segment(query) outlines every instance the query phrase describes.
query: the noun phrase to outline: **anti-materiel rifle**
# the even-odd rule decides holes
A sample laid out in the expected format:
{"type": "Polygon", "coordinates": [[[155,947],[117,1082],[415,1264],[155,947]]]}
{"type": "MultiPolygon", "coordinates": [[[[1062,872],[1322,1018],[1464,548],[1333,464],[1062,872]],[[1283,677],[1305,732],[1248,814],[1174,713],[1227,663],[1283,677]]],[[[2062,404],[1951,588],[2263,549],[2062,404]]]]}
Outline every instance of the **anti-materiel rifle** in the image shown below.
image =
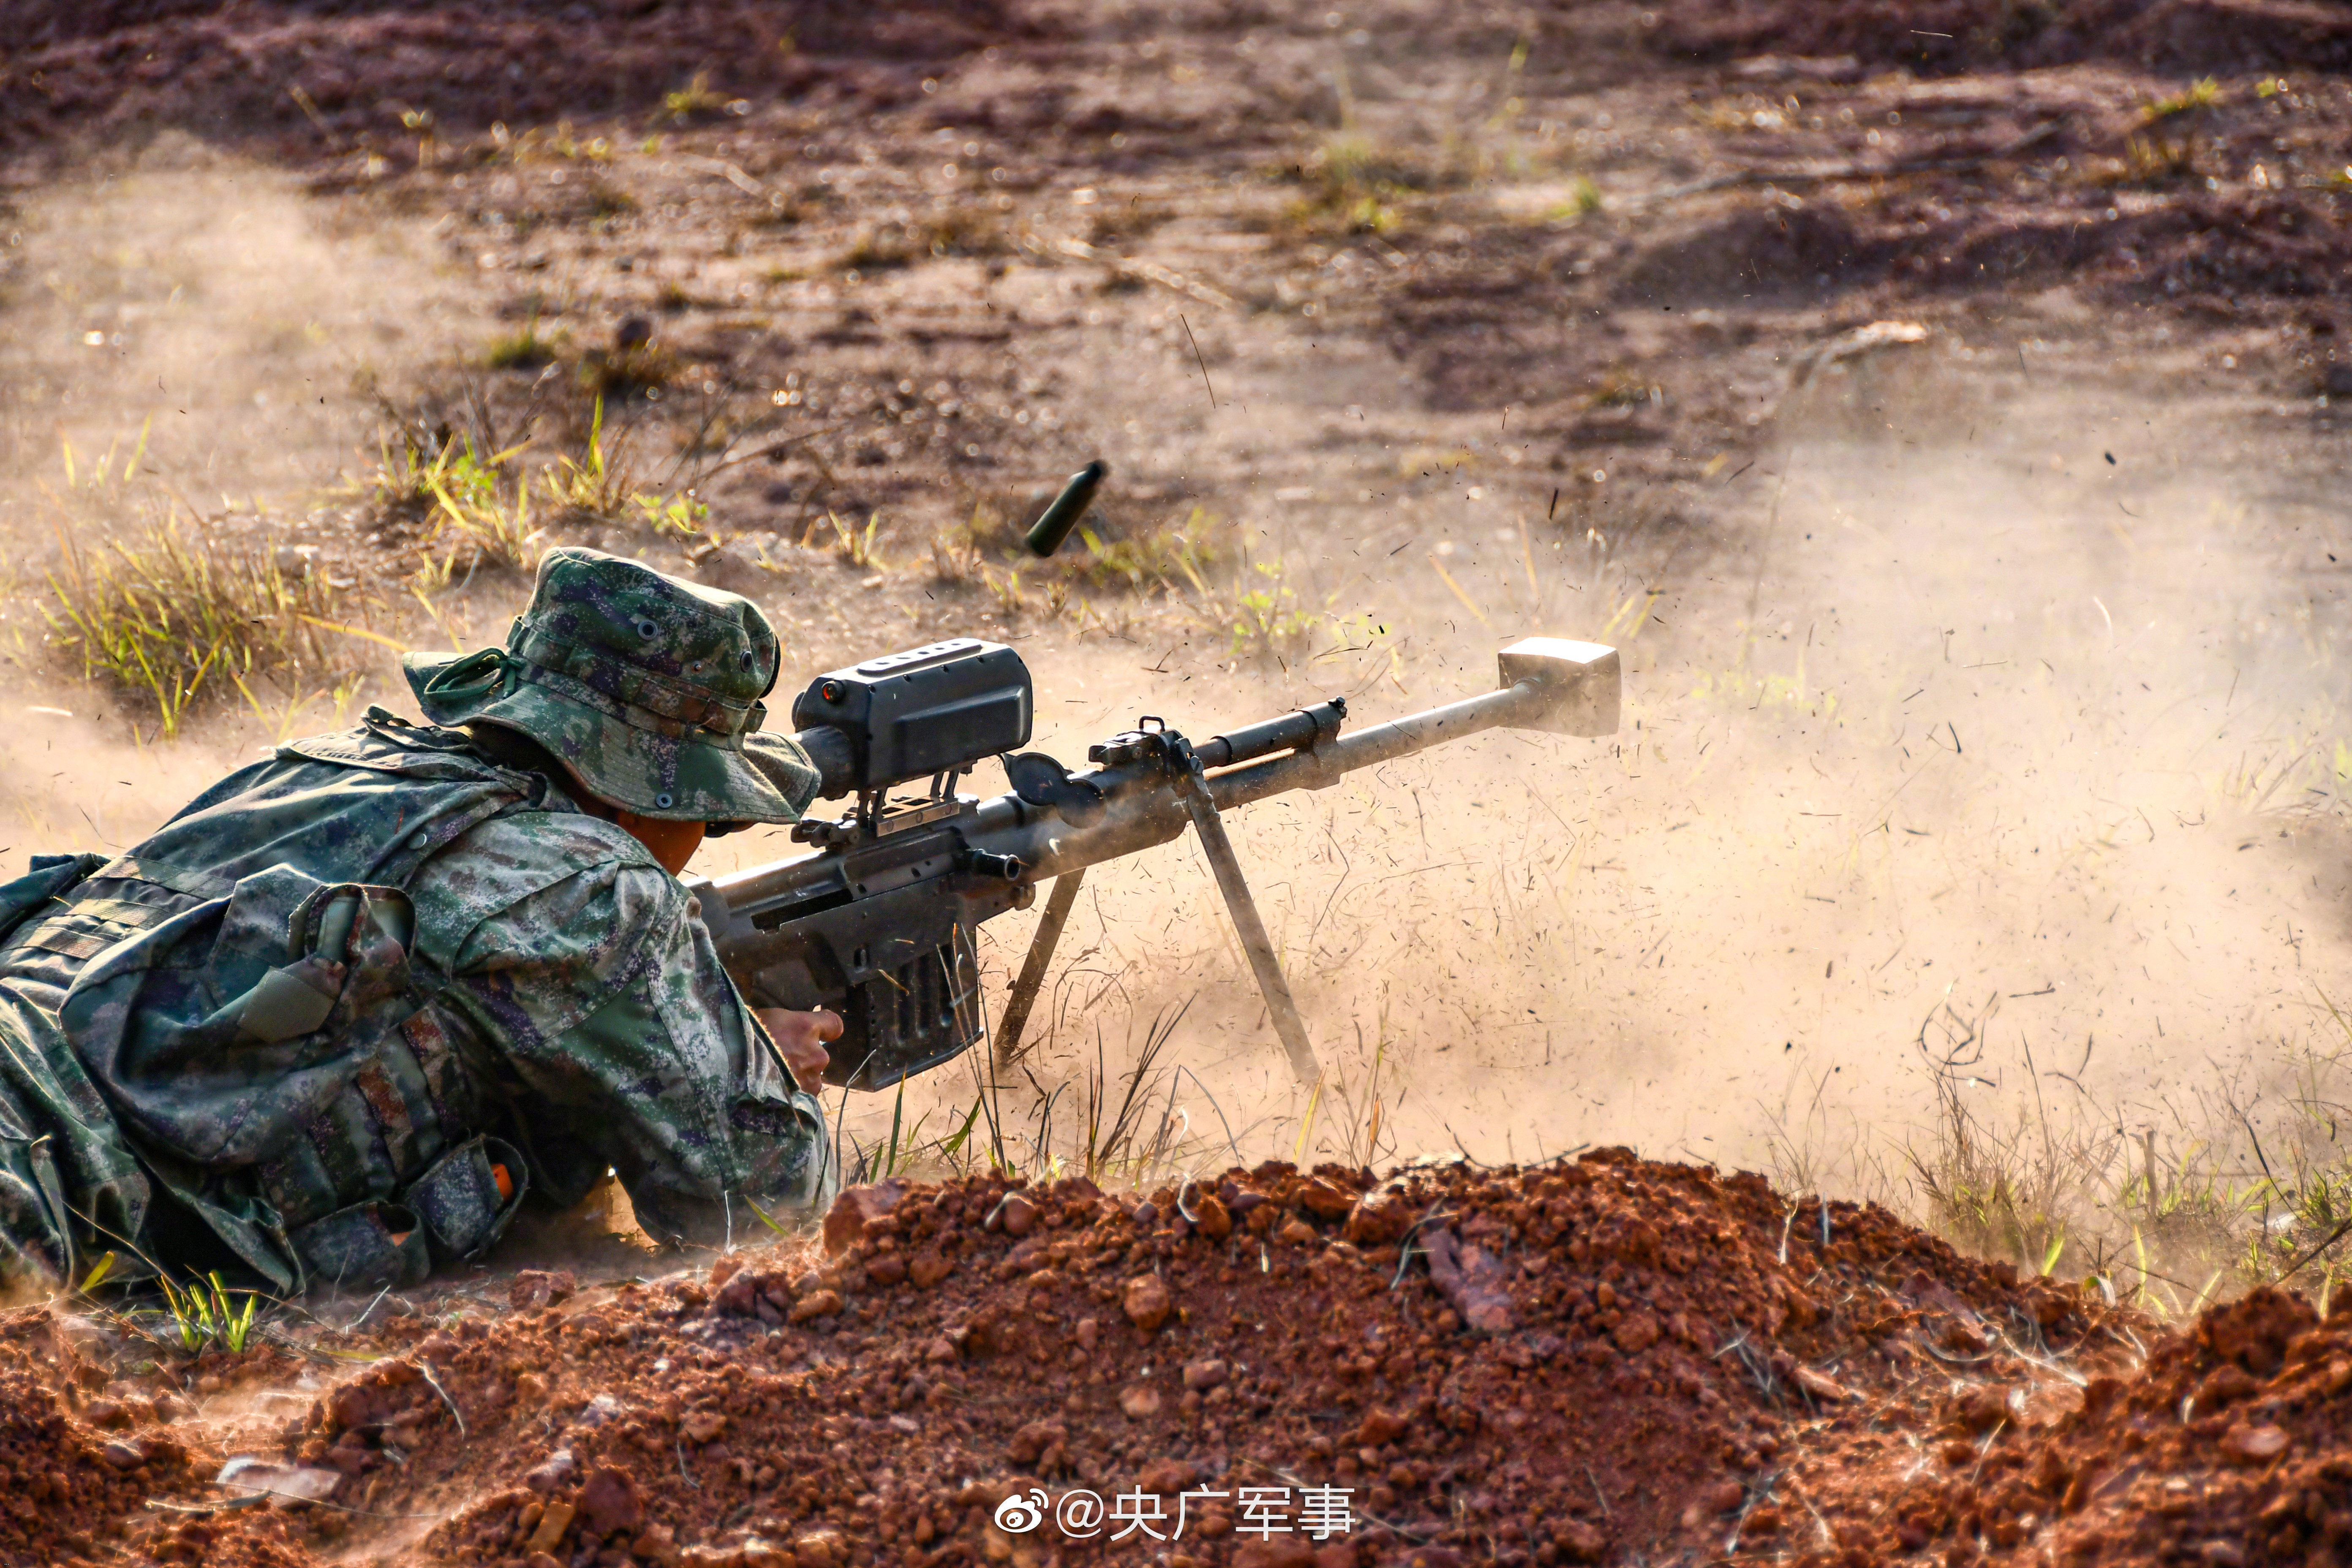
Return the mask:
{"type": "Polygon", "coordinates": [[[1088,750],[1089,770],[1077,773],[1026,746],[1034,718],[1031,676],[1013,648],[969,638],[947,640],[819,676],[793,705],[797,738],[822,773],[821,798],[855,798],[854,810],[835,819],[804,818],[793,831],[811,853],[711,879],[689,879],[725,966],[753,1006],[835,1010],[845,1021],[825,1077],[834,1085],[876,1090],[955,1058],[984,1033],[973,932],[987,919],[1033,904],[1039,883],[1055,885],[995,1035],[1000,1060],[1014,1052],[1087,868],[1197,831],[1291,1064],[1303,1083],[1318,1073],[1305,1029],[1222,822],[1222,812],[1291,789],[1327,787],[1345,773],[1498,726],[1592,737],[1616,731],[1620,700],[1619,657],[1612,647],[1538,637],[1502,649],[1497,690],[1342,735],[1347,703],[1339,697],[1194,743],[1154,716],[1088,750]],[[1013,789],[985,801],[957,792],[960,780],[990,756],[1001,758],[1013,789]]]}

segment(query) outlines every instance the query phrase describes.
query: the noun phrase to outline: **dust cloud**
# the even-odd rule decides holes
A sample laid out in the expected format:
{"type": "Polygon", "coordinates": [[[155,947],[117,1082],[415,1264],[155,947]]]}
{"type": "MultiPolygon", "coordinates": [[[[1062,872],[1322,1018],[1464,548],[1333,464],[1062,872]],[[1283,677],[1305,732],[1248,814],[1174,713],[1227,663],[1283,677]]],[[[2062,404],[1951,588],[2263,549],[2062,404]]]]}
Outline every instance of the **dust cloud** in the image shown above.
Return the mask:
{"type": "MultiPolygon", "coordinates": [[[[267,712],[216,703],[179,742],[159,747],[133,738],[134,710],[105,688],[72,680],[45,646],[54,635],[41,590],[68,546],[90,551],[174,514],[205,534],[275,551],[307,546],[353,495],[352,476],[371,464],[381,416],[365,388],[374,376],[396,385],[412,366],[447,354],[471,310],[425,252],[425,237],[376,218],[347,222],[293,178],[167,133],[132,153],[105,159],[0,217],[0,866],[20,866],[25,854],[128,847],[210,782],[282,734],[331,727],[334,704],[298,691],[267,712]]],[[[360,701],[397,682],[383,655],[360,701]]]]}
{"type": "MultiPolygon", "coordinates": [[[[1189,839],[1089,876],[1007,1112],[1009,1141],[1084,1150],[1097,1052],[1110,1097],[1155,1023],[1177,1018],[1144,1131],[1172,1117],[1198,1160],[1435,1154],[1525,1161],[1597,1142],[1774,1173],[1792,1184],[1917,1205],[1906,1149],[1935,1157],[1939,1080],[1984,1124],[2185,1154],[2219,1137],[2246,1166],[2313,1135],[2343,1031],[2342,653],[2327,514],[2291,472],[2261,480],[2200,443],[2198,407],[2158,405],[2082,368],[2060,385],[2003,384],[1953,342],[1826,374],[1790,402],[1724,542],[1566,540],[1503,514],[1485,534],[1460,529],[1453,572],[1492,629],[1416,568],[1383,585],[1429,651],[1356,700],[1361,723],[1486,689],[1493,645],[1536,630],[1615,642],[1626,654],[1624,728],[1612,742],[1497,733],[1238,813],[1234,834],[1332,1081],[1316,1101],[1291,1082],[1202,859],[1189,839]]],[[[1147,710],[1202,735],[1360,683],[1315,666],[1265,680],[1151,675],[1152,648],[1037,658],[1042,746],[1066,758],[1147,710]]],[[[853,1100],[845,1123],[861,1147],[886,1146],[894,1116],[927,1141],[962,1124],[977,1083],[953,1068],[908,1093],[853,1100]]],[[[1030,916],[986,934],[998,987],[1019,963],[1030,916]]]]}
{"type": "MultiPolygon", "coordinates": [[[[1169,1030],[1130,1152],[1164,1131],[1182,1162],[1305,1155],[1370,1163],[1432,1152],[1525,1161],[1597,1142],[1773,1172],[1795,1184],[1902,1199],[1905,1148],[1933,1144],[1937,1050],[1974,1028],[1983,1049],[1945,1062],[1947,1079],[1994,1124],[2046,1119],[2184,1145],[2232,1121],[2292,1136],[2340,1028],[2343,660],[2327,517],[2292,474],[2258,483],[2205,443],[2196,405],[2160,405],[2080,363],[2032,379],[1945,339],[1826,369],[1782,407],[1763,458],[1701,500],[1727,521],[1564,530],[1498,489],[1480,526],[1379,519],[1443,535],[1458,595],[1415,549],[1352,581],[1411,650],[1391,678],[1378,653],[1265,670],[1234,666],[1210,628],[1163,649],[1102,633],[1023,641],[1040,689],[1039,746],[1067,760],[1147,710],[1201,736],[1345,689],[1360,724],[1488,688],[1495,646],[1534,631],[1615,642],[1626,654],[1624,730],[1610,742],[1497,733],[1238,813],[1234,834],[1330,1077],[1319,1096],[1291,1082],[1204,866],[1188,839],[1092,875],[1032,1028],[1034,1049],[999,1093],[1008,1143],[1076,1157],[1108,1139],[1129,1072],[1155,1027],[1169,1030]]],[[[121,528],[155,505],[299,542],[349,476],[377,415],[352,384],[449,353],[471,306],[398,227],[345,231],[287,182],[180,143],[8,218],[7,310],[0,314],[0,482],[17,587],[37,584],[59,530],[121,528]],[[139,481],[119,479],[144,432],[139,481]]],[[[0,626],[12,721],[0,731],[11,854],[127,845],[284,727],[325,728],[331,711],[218,715],[174,747],[139,746],[101,693],[52,688],[38,613],[19,592],[0,626]]],[[[856,1145],[930,1144],[962,1124],[978,1093],[977,1060],[841,1108],[856,1145]]],[[[1013,916],[982,934],[995,1007],[1034,917],[1013,916]]],[[[715,843],[707,871],[794,852],[782,833],[715,843]]],[[[1320,563],[1333,541],[1268,513],[1266,548],[1320,563]]],[[[1293,480],[1353,493],[1352,473],[1300,442],[1293,480]]]]}

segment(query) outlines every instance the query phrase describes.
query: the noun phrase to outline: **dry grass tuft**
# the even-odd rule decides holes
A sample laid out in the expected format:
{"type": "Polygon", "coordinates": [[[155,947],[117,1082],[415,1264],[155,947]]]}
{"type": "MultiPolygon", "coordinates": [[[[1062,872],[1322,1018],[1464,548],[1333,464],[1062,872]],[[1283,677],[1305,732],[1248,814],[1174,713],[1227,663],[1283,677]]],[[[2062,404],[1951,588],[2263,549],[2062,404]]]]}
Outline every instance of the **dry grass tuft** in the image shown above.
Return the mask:
{"type": "Polygon", "coordinates": [[[1013,236],[1003,221],[992,211],[968,205],[956,205],[927,219],[908,223],[887,222],[864,228],[832,264],[836,272],[877,272],[904,268],[928,258],[1002,256],[1013,250],[1013,236]]]}
{"type": "Polygon", "coordinates": [[[290,571],[261,550],[219,543],[192,520],[170,511],[135,537],[87,548],[61,529],[62,563],[48,577],[48,616],[59,644],[80,662],[84,678],[102,680],[152,708],[162,736],[174,736],[190,710],[233,689],[259,712],[267,712],[256,686],[273,686],[289,701],[319,682],[349,689],[359,674],[347,637],[374,635],[343,624],[338,592],[307,564],[290,571]]]}

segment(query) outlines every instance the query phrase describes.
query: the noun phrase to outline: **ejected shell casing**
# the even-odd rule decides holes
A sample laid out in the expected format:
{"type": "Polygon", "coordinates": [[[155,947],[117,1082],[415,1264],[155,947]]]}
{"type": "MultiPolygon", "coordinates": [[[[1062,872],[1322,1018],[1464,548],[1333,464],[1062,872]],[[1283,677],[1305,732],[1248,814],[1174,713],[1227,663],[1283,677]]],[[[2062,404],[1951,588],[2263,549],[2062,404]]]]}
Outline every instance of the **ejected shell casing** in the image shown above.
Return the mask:
{"type": "Polygon", "coordinates": [[[1038,557],[1051,557],[1086,514],[1102,479],[1108,475],[1108,466],[1097,458],[1072,476],[1054,500],[1045,508],[1024,536],[1027,548],[1038,557]]]}

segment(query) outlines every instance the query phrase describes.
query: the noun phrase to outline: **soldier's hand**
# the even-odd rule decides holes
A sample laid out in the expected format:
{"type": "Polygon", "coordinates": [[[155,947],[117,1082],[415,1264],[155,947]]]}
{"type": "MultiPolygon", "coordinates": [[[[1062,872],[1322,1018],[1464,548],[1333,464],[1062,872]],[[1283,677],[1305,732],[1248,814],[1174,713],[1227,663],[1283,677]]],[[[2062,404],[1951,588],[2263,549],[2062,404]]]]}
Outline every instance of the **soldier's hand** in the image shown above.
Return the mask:
{"type": "Polygon", "coordinates": [[[820,1090],[830,1058],[824,1043],[839,1038],[845,1026],[840,1016],[822,1008],[803,1013],[772,1008],[756,1010],[758,1018],[773,1039],[787,1067],[803,1089],[813,1093],[820,1090]]]}

